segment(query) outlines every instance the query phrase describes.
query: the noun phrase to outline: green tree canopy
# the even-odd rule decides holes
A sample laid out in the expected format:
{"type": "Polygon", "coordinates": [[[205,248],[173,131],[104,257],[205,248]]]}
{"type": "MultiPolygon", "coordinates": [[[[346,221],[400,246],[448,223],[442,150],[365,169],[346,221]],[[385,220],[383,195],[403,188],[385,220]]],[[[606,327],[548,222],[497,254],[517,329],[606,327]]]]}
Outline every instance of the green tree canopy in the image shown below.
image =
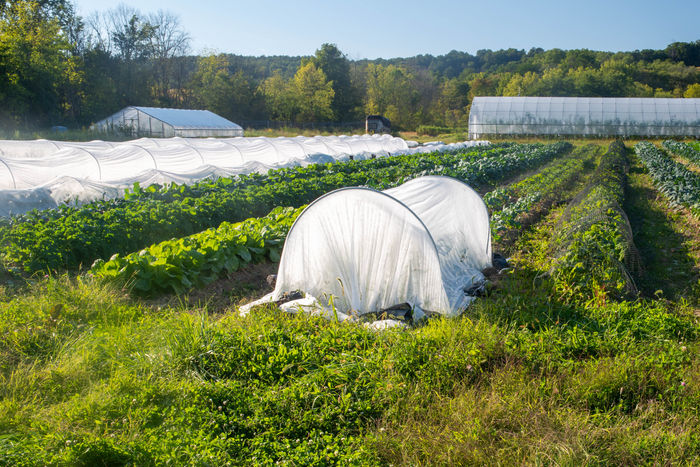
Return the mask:
{"type": "Polygon", "coordinates": [[[333,102],[331,106],[336,120],[340,121],[354,119],[357,115],[357,108],[360,104],[360,100],[356,89],[352,85],[350,77],[350,62],[335,44],[324,43],[316,52],[311,61],[316,67],[322,70],[328,80],[332,82],[332,88],[334,92],[333,102]]]}
{"type": "Polygon", "coordinates": [[[292,81],[292,88],[296,102],[297,113],[296,117],[296,121],[301,122],[315,122],[335,119],[332,104],[334,96],[333,81],[328,81],[324,72],[312,63],[307,63],[299,68],[292,81]]]}
{"type": "Polygon", "coordinates": [[[276,71],[259,85],[257,92],[265,102],[265,108],[269,118],[274,120],[293,121],[296,111],[296,102],[289,82],[283,77],[279,71],[276,71]]]}
{"type": "Polygon", "coordinates": [[[204,108],[227,118],[234,120],[249,118],[250,105],[253,100],[253,90],[249,82],[241,71],[234,74],[230,73],[228,60],[224,54],[199,57],[197,68],[190,84],[194,103],[198,106],[204,108]]]}
{"type": "Polygon", "coordinates": [[[391,120],[393,125],[399,128],[412,128],[416,126],[417,106],[420,96],[412,81],[412,74],[406,69],[392,65],[387,66],[371,64],[367,68],[367,94],[365,108],[367,114],[382,114],[391,120]]]}
{"type": "Polygon", "coordinates": [[[57,18],[48,18],[38,2],[17,0],[5,7],[0,14],[0,117],[6,124],[23,122],[26,127],[54,123],[70,107],[70,103],[66,98],[66,92],[70,89],[80,86],[82,79],[79,63],[72,54],[72,49],[63,32],[57,18]]]}

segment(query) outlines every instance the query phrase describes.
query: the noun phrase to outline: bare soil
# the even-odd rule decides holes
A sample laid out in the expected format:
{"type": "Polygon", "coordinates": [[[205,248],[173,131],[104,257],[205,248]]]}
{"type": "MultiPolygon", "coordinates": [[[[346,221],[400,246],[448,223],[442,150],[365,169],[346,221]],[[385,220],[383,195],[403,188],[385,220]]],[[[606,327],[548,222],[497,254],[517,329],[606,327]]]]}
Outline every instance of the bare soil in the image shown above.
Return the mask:
{"type": "Polygon", "coordinates": [[[251,264],[202,288],[194,289],[188,293],[180,296],[171,295],[147,302],[152,306],[171,306],[176,307],[184,303],[190,307],[205,309],[210,313],[224,313],[234,308],[250,302],[272,291],[273,287],[267,282],[267,277],[272,274],[276,274],[279,264],[270,262],[251,264]]]}

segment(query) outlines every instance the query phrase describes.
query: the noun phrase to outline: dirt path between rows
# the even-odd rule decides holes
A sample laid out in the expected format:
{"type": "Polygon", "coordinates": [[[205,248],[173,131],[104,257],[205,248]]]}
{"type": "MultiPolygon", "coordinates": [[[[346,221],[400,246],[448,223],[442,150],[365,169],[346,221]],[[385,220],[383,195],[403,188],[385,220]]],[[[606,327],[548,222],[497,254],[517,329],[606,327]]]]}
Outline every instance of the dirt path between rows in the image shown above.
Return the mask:
{"type": "Polygon", "coordinates": [[[182,303],[195,308],[204,309],[210,313],[224,313],[236,307],[255,300],[272,291],[273,287],[267,282],[267,277],[272,274],[276,274],[279,263],[266,262],[257,264],[251,264],[202,288],[194,289],[188,293],[180,296],[171,295],[148,301],[149,306],[159,307],[168,306],[176,307],[182,303]]]}

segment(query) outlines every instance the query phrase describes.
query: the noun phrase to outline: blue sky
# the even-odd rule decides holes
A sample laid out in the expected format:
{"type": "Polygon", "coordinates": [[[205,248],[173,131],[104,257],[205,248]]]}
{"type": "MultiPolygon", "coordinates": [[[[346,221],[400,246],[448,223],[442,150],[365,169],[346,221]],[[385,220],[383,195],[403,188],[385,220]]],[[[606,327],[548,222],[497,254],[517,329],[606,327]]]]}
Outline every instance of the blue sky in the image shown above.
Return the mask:
{"type": "MultiPolygon", "coordinates": [[[[403,57],[421,54],[443,55],[453,49],[473,53],[480,49],[514,48],[527,50],[533,47],[570,49],[575,48],[610,51],[628,51],[638,49],[660,49],[675,41],[689,42],[700,39],[700,1],[676,0],[657,1],[645,0],[579,0],[574,2],[565,0],[495,1],[396,0],[358,1],[305,0],[291,1],[250,0],[244,1],[140,0],[122,2],[146,13],[163,8],[177,14],[192,38],[191,48],[194,53],[210,51],[250,55],[311,55],[324,42],[335,43],[350,59],[403,57]]],[[[81,15],[113,8],[117,3],[113,0],[74,0],[81,15]]]]}

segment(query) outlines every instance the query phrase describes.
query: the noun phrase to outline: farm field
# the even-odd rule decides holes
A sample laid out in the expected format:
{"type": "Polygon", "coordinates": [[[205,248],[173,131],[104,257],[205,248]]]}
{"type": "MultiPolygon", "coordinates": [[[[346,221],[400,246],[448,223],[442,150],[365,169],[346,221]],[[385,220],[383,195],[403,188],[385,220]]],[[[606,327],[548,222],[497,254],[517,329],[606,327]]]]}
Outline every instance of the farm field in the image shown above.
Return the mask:
{"type": "Polygon", "coordinates": [[[493,464],[645,465],[695,463],[700,456],[700,185],[698,147],[689,143],[588,141],[503,142],[453,153],[401,156],[288,169],[192,185],[132,190],[126,198],[49,212],[36,212],[0,222],[0,465],[268,465],[430,465],[493,464]],[[447,175],[465,181],[482,195],[490,212],[493,250],[509,258],[512,268],[488,272],[489,289],[457,318],[433,318],[405,329],[374,331],[360,325],[284,313],[274,305],[261,306],[242,318],[236,308],[272,290],[264,278],[275,272],[286,233],[305,205],[325,193],[341,187],[363,185],[386,190],[418,175],[447,175]]]}

